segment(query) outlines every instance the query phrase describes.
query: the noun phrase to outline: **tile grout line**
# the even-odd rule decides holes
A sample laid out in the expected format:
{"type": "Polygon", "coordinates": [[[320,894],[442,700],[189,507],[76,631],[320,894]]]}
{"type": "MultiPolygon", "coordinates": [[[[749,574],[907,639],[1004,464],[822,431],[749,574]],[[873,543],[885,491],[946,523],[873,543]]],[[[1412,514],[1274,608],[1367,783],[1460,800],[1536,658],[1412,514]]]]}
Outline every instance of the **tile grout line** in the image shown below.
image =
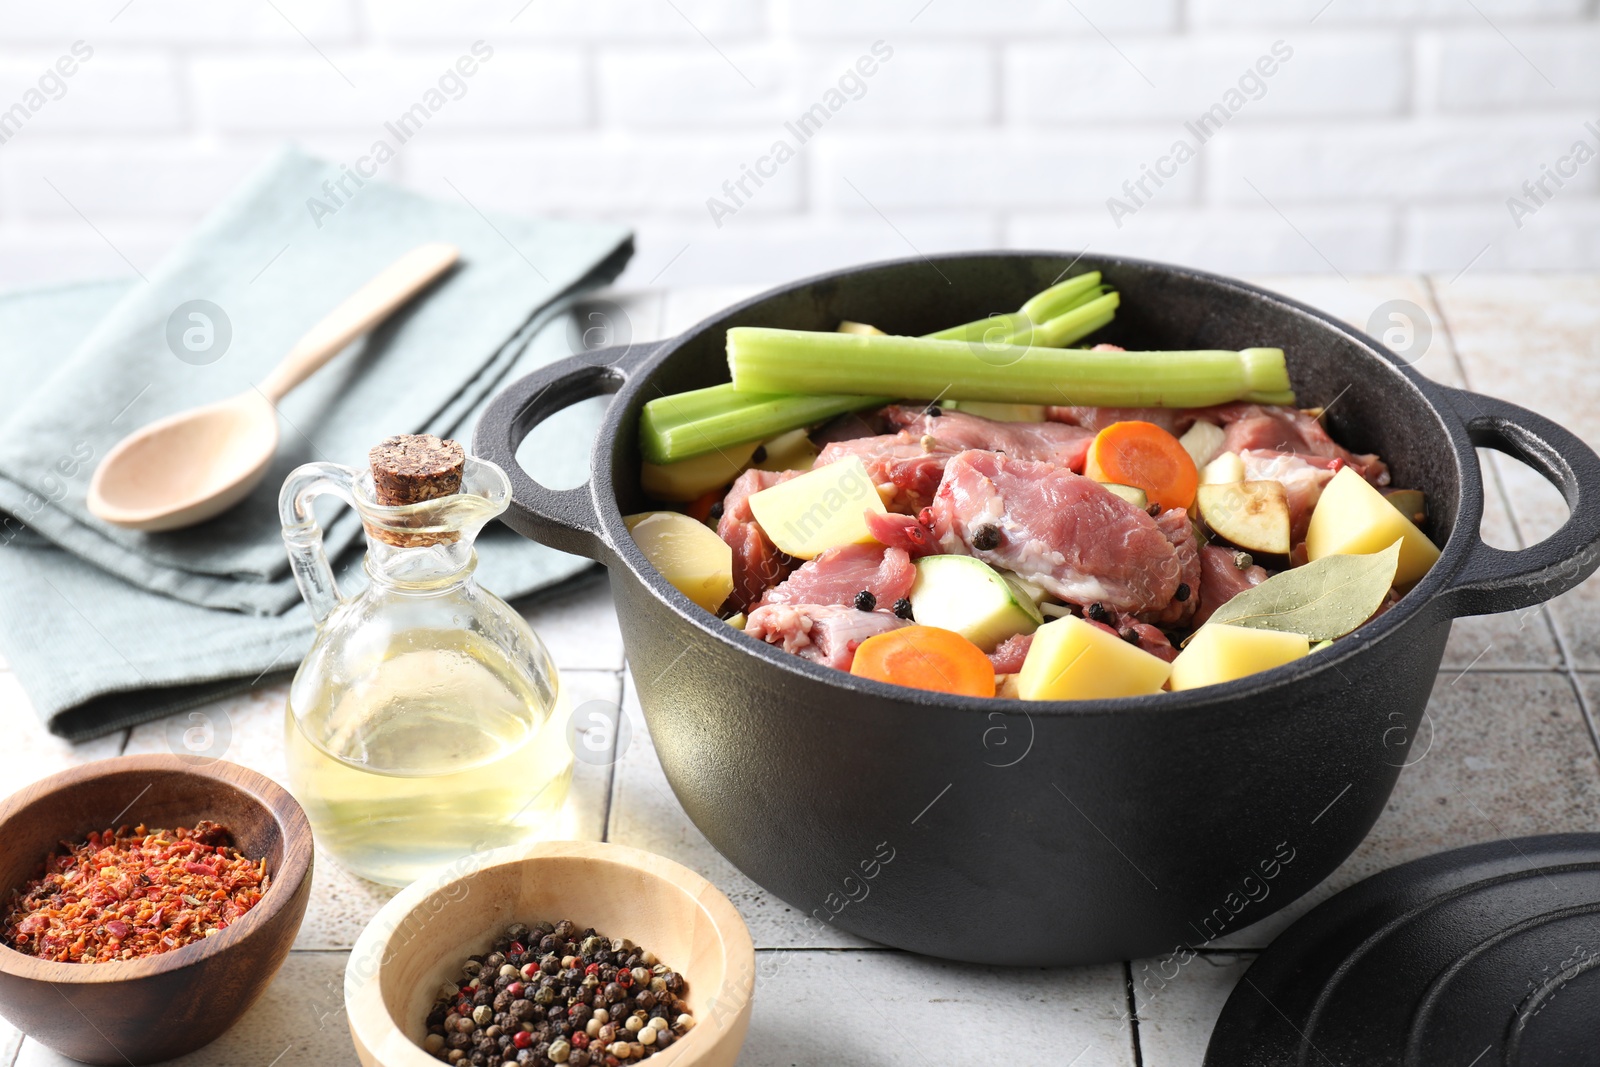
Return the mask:
{"type": "MultiPolygon", "coordinates": [[[[620,726],[613,734],[613,747],[611,760],[606,769],[606,787],[604,791],[604,807],[601,819],[601,843],[610,842],[611,818],[615,801],[614,794],[619,782],[617,769],[623,755],[615,750],[621,734],[620,726]]],[[[624,675],[626,667],[610,671],[615,684],[616,704],[619,723],[625,721],[622,717],[626,715],[624,703],[626,681],[624,675]]]]}
{"type": "Polygon", "coordinates": [[[1125,984],[1125,993],[1129,1024],[1129,1031],[1134,1067],[1143,1067],[1137,1000],[1131,960],[1123,960],[1122,964],[1125,984]]]}
{"type": "MultiPolygon", "coordinates": [[[[1558,669],[1565,677],[1573,693],[1586,726],[1596,758],[1600,760],[1600,728],[1597,724],[1595,712],[1576,673],[1576,663],[1562,626],[1557,623],[1555,615],[1545,602],[1536,609],[1543,618],[1557,649],[1560,662],[1558,669]]],[[[1440,322],[1448,349],[1464,387],[1471,390],[1471,383],[1454,332],[1431,276],[1424,274],[1422,279],[1440,322]]],[[[1529,545],[1521,523],[1499,470],[1496,454],[1490,456],[1489,467],[1497,493],[1507,514],[1516,543],[1524,549],[1529,545]]]]}

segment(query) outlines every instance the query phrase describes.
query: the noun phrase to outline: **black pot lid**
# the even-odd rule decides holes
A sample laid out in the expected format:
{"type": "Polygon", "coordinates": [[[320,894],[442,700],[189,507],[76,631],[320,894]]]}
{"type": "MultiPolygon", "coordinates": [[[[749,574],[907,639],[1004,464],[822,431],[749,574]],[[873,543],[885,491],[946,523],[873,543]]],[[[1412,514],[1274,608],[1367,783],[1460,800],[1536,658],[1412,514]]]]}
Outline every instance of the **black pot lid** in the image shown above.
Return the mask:
{"type": "Polygon", "coordinates": [[[1503,1067],[1562,1067],[1600,1064],[1600,834],[1564,834],[1498,841],[1435,855],[1382,872],[1332,897],[1291,926],[1248,969],[1226,1003],[1207,1050],[1205,1067],[1503,1067]]]}

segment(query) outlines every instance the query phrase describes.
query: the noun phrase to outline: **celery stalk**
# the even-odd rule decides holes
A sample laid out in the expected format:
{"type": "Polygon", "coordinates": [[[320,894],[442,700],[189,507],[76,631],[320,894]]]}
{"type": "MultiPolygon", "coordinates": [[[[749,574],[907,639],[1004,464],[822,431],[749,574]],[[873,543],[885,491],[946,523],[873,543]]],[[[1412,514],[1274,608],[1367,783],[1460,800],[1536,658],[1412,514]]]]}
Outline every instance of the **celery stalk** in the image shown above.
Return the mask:
{"type": "Polygon", "coordinates": [[[1110,291],[1035,326],[1031,334],[1011,339],[1012,344],[1025,344],[1037,347],[1065,347],[1110,323],[1120,302],[1120,295],[1110,291]]]}
{"type": "Polygon", "coordinates": [[[889,404],[893,396],[804,395],[734,393],[731,385],[660,398],[646,404],[640,426],[640,449],[646,461],[658,464],[675,462],[736,445],[766,438],[852,411],[889,404]],[[685,396],[691,397],[689,410],[699,412],[695,417],[679,418],[671,403],[685,396]],[[710,411],[705,408],[707,401],[731,396],[735,402],[710,411]],[[715,399],[695,396],[722,390],[715,399]],[[659,405],[655,420],[649,417],[653,405],[659,405]]]}
{"type": "Polygon", "coordinates": [[[647,402],[641,413],[641,425],[653,429],[679,425],[712,415],[720,414],[751,402],[753,398],[748,394],[737,393],[728,382],[710,387],[662,396],[647,402]]]}
{"type": "Polygon", "coordinates": [[[992,343],[1066,344],[1071,341],[1050,342],[1037,340],[1033,333],[1051,321],[1103,297],[1108,288],[1100,285],[1100,272],[1089,272],[1053,286],[1029,299],[1019,311],[991,316],[926,335],[932,339],[982,341],[992,343]]]}
{"type": "Polygon", "coordinates": [[[1081,304],[1101,291],[1101,274],[1097,271],[1079,275],[1050,287],[1026,301],[1018,311],[1035,323],[1045,322],[1081,304]]]}
{"type": "Polygon", "coordinates": [[[1282,393],[1290,388],[1282,349],[1214,350],[1179,352],[1104,352],[890,336],[874,337],[741,326],[728,331],[727,348],[734,387],[742,392],[838,393],[848,391],[928,398],[950,395],[972,400],[1074,405],[1195,407],[1227,402],[1256,393],[1282,393]]]}

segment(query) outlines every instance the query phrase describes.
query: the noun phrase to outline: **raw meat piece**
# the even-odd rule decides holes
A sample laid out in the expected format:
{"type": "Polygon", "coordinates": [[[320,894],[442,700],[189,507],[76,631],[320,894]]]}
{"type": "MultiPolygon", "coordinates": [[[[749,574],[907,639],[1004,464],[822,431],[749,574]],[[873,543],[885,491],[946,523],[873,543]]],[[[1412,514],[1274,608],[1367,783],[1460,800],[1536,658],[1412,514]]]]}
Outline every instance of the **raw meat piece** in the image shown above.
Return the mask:
{"type": "Polygon", "coordinates": [[[1170,605],[1183,574],[1183,562],[1175,545],[1149,515],[1092,481],[1059,466],[1017,459],[997,453],[969,450],[950,460],[933,506],[934,529],[945,552],[969,554],[1033,582],[1066,602],[1083,605],[1099,602],[1109,609],[1135,613],[1158,612],[1170,605]]]}
{"type": "Polygon", "coordinates": [[[1152,423],[1175,435],[1183,433],[1196,418],[1190,409],[1164,408],[1129,408],[1066,406],[1051,406],[1046,408],[1046,416],[1053,422],[1080,427],[1092,435],[1114,423],[1124,421],[1139,421],[1152,423]]]}
{"type": "Polygon", "coordinates": [[[897,433],[832,442],[823,449],[814,466],[819,467],[853,455],[860,457],[891,511],[912,516],[931,503],[950,457],[968,449],[996,450],[1020,458],[1047,461],[1081,472],[1094,434],[1081,428],[1052,423],[1005,423],[959,412],[933,414],[915,407],[894,404],[880,411],[878,418],[902,429],[897,433]]]}
{"type": "Polygon", "coordinates": [[[884,610],[865,612],[849,607],[829,605],[775,604],[757,608],[749,615],[744,632],[768,643],[823,665],[849,671],[858,645],[870,637],[911,624],[884,610]]]}
{"type": "Polygon", "coordinates": [[[945,450],[953,452],[975,449],[1003,452],[1017,458],[1050,462],[1081,473],[1094,435],[1091,430],[1055,422],[1002,422],[958,411],[930,414],[924,410],[892,404],[883,410],[884,417],[903,432],[919,437],[931,437],[945,450]]]}
{"type": "Polygon", "coordinates": [[[748,504],[749,496],[795,477],[801,472],[768,472],[751,468],[736,479],[725,499],[717,533],[732,548],[734,588],[728,602],[739,611],[745,611],[758,602],[768,588],[783,580],[798,564],[796,560],[779,551],[756,522],[748,504]]]}
{"type": "Polygon", "coordinates": [[[884,514],[867,510],[865,517],[868,529],[882,544],[904,549],[912,559],[942,552],[932,532],[930,511],[926,508],[916,517],[894,513],[884,514]]]}
{"type": "Polygon", "coordinates": [[[1017,634],[1001,642],[988,656],[994,666],[996,674],[1014,674],[1020,671],[1033,640],[1033,634],[1017,634]]]}
{"type": "Polygon", "coordinates": [[[1353,466],[1373,485],[1389,485],[1387,465],[1377,455],[1352,453],[1332,440],[1318,419],[1292,407],[1255,405],[1239,403],[1211,409],[1225,429],[1224,449],[1240,453],[1250,450],[1265,450],[1296,453],[1312,457],[1337,458],[1353,466]]]}
{"type": "Polygon", "coordinates": [[[1269,576],[1269,572],[1259,565],[1252,565],[1241,570],[1235,563],[1236,554],[1234,550],[1212,545],[1200,547],[1199,556],[1201,574],[1197,609],[1191,620],[1192,625],[1199,626],[1208,620],[1215,611],[1237,594],[1262,582],[1269,576]]]}
{"type": "Polygon", "coordinates": [[[944,464],[956,451],[906,434],[890,434],[831,443],[823,448],[814,464],[814,470],[853,455],[860,457],[888,509],[903,514],[915,514],[930,503],[942,477],[944,464]]]}
{"type": "Polygon", "coordinates": [[[903,548],[863,544],[851,544],[829,549],[799,567],[782,583],[768,590],[760,602],[761,606],[781,603],[854,606],[857,595],[864,590],[872,592],[878,605],[891,609],[896,600],[908,596],[917,574],[907,552],[903,548]]]}
{"type": "MultiPolygon", "coordinates": [[[[1157,526],[1173,546],[1177,554],[1179,586],[1174,589],[1173,599],[1160,610],[1144,613],[1141,617],[1144,622],[1167,626],[1184,623],[1192,616],[1197,606],[1201,572],[1198,551],[1199,547],[1194,528],[1187,511],[1175,508],[1162,512],[1156,519],[1157,526]],[[1180,590],[1186,590],[1180,600],[1178,595],[1180,590]]],[[[1160,643],[1166,643],[1163,636],[1160,643]]]]}

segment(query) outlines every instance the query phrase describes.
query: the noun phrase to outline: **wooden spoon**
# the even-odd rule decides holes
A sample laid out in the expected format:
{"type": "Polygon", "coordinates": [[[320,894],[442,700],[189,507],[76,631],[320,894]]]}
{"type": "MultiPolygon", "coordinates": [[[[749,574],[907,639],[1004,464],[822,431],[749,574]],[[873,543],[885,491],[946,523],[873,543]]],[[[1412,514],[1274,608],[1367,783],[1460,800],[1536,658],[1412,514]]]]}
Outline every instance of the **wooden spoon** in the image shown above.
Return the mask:
{"type": "Polygon", "coordinates": [[[383,320],[456,262],[459,250],[450,244],[430,243],[409,251],[346,299],[296,343],[287,356],[258,386],[223,401],[163,418],[122,439],[102,460],[91,479],[86,502],[91,514],[116,525],[147,531],[167,531],[198,524],[237,504],[260,482],[274,458],[279,439],[276,403],[355,339],[383,320]]]}

